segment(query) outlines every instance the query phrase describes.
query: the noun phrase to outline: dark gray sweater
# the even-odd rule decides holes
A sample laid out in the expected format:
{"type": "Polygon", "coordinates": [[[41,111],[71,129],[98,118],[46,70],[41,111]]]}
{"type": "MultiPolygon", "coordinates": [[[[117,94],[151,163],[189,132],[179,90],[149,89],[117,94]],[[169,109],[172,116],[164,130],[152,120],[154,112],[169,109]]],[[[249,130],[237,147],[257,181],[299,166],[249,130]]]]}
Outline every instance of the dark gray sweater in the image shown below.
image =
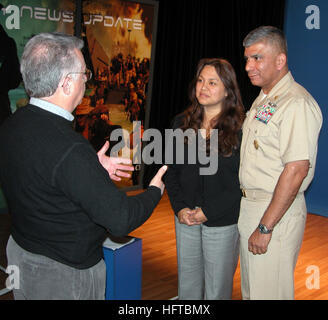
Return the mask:
{"type": "Polygon", "coordinates": [[[126,235],[146,221],[161,198],[160,188],[150,187],[143,193],[129,198],[111,181],[107,172],[100,164],[96,153],[87,140],[72,129],[71,122],[59,116],[29,104],[15,112],[0,128],[0,183],[7,201],[12,218],[12,236],[21,247],[33,253],[44,255],[67,265],[81,269],[93,266],[102,258],[102,243],[106,235],[106,228],[112,235],[119,236],[126,235]]]}

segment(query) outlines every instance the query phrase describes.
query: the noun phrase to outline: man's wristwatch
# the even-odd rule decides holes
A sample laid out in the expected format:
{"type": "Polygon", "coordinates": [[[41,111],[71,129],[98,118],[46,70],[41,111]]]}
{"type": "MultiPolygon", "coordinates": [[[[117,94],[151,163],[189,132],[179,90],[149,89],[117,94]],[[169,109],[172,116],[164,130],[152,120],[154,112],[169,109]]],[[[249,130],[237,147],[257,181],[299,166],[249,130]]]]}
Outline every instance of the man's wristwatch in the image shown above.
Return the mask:
{"type": "Polygon", "coordinates": [[[258,226],[258,228],[261,234],[270,234],[273,230],[274,229],[269,229],[264,225],[260,223],[258,226]]]}

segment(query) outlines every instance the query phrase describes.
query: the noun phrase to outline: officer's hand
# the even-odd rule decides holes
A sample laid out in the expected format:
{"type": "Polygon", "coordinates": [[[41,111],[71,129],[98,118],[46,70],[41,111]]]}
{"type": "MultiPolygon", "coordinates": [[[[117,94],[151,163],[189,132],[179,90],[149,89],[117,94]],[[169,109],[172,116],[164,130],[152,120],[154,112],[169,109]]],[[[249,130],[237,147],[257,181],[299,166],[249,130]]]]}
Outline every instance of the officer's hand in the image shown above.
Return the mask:
{"type": "Polygon", "coordinates": [[[155,186],[161,189],[161,194],[163,194],[165,186],[162,180],[163,175],[164,175],[167,170],[168,167],[165,165],[159,169],[157,173],[153,178],[150,183],[149,186],[155,186]]]}
{"type": "Polygon", "coordinates": [[[268,246],[272,236],[272,234],[262,234],[257,228],[250,237],[248,241],[248,250],[254,254],[264,254],[267,252],[268,246]]]}

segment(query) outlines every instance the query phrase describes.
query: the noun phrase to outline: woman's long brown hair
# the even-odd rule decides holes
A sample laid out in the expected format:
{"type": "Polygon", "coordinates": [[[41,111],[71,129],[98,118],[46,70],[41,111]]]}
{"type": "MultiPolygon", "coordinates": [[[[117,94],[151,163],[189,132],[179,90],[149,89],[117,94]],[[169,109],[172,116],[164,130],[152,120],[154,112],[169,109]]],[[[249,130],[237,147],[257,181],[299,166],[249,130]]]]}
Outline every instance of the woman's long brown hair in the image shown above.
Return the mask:
{"type": "MultiPolygon", "coordinates": [[[[212,119],[210,125],[211,129],[218,129],[218,151],[224,156],[230,156],[234,150],[238,148],[239,144],[239,139],[238,134],[242,126],[245,116],[244,109],[235,73],[233,68],[227,60],[216,58],[206,58],[199,61],[194,79],[190,84],[189,97],[191,104],[184,112],[183,122],[180,128],[183,130],[194,129],[196,133],[201,128],[204,117],[204,109],[199,103],[196,97],[196,84],[201,72],[205,66],[213,66],[224,85],[227,93],[227,96],[222,103],[222,108],[220,114],[212,119]]],[[[209,143],[207,143],[208,147],[209,149],[209,143]]]]}

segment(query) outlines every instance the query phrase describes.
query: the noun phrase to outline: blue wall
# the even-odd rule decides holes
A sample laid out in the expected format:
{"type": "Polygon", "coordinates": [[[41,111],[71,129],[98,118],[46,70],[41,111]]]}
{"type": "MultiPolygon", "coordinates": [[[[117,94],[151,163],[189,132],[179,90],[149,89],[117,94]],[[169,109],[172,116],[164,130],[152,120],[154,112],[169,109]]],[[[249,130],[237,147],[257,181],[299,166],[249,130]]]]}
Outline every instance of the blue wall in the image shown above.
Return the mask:
{"type": "Polygon", "coordinates": [[[319,146],[315,177],[306,194],[307,207],[309,212],[321,215],[328,216],[328,167],[327,163],[328,157],[328,114],[327,110],[328,100],[328,0],[286,0],[285,33],[287,37],[289,53],[289,67],[296,81],[305,87],[317,101],[322,110],[324,121],[319,140],[319,146]]]}

